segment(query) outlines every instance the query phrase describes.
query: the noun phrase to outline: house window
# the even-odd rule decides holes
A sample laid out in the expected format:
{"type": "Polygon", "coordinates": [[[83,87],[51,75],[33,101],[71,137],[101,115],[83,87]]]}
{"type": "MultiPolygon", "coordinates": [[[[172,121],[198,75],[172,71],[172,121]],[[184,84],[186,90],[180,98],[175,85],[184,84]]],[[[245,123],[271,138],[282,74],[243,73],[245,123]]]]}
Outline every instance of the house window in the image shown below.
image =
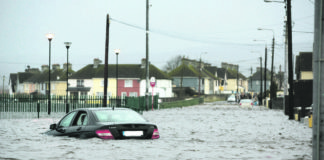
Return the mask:
{"type": "MultiPolygon", "coordinates": [[[[104,96],[104,92],[96,92],[96,96],[103,97],[104,96]]],[[[107,97],[110,97],[111,96],[111,92],[107,92],[107,97]]]]}
{"type": "Polygon", "coordinates": [[[96,92],[96,96],[103,97],[104,96],[104,92],[96,92]]]}
{"type": "Polygon", "coordinates": [[[87,96],[87,92],[83,91],[81,93],[81,97],[83,97],[87,96]]]}
{"type": "Polygon", "coordinates": [[[130,92],[129,95],[131,97],[137,97],[137,95],[138,97],[137,92],[130,92]]]}
{"type": "MultiPolygon", "coordinates": [[[[104,87],[104,80],[101,80],[101,87],[104,87]]],[[[107,87],[109,83],[109,80],[107,80],[107,87]]]]}
{"type": "Polygon", "coordinates": [[[121,98],[122,96],[123,98],[127,96],[127,92],[122,92],[121,94],[121,98]]]}
{"type": "Polygon", "coordinates": [[[77,87],[84,87],[84,80],[77,80],[77,87]]]}
{"type": "Polygon", "coordinates": [[[259,81],[256,81],[256,85],[259,85],[259,81]]]}
{"type": "Polygon", "coordinates": [[[125,87],[133,87],[133,80],[125,80],[125,87]]]}

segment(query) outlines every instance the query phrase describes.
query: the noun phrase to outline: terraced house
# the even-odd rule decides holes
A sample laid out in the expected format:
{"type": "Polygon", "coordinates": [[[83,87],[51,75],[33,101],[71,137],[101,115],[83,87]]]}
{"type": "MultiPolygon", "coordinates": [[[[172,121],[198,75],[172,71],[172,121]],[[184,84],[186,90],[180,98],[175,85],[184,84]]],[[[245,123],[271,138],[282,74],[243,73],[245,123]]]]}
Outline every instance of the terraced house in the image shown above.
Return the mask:
{"type": "MultiPolygon", "coordinates": [[[[26,70],[25,68],[25,72],[12,73],[10,74],[9,85],[9,93],[12,94],[47,94],[48,92],[49,78],[49,69],[48,65],[43,65],[40,70],[37,68],[31,68],[28,65],[26,70]]],[[[54,64],[52,65],[51,74],[51,95],[66,95],[66,64],[63,65],[63,69],[61,69],[59,64],[54,64]]],[[[71,64],[69,64],[69,73],[73,73],[74,72],[71,68],[71,64]]]]}
{"type": "MultiPolygon", "coordinates": [[[[118,79],[116,73],[117,69],[115,64],[108,64],[108,86],[107,90],[108,94],[107,96],[145,96],[146,84],[145,59],[142,59],[141,64],[118,64],[118,79]]],[[[93,64],[89,64],[73,74],[69,79],[69,83],[68,90],[70,95],[77,96],[82,96],[86,95],[95,96],[104,96],[104,64],[101,64],[102,61],[98,59],[94,59],[93,64]]],[[[163,72],[153,65],[149,65],[149,75],[156,78],[156,85],[154,88],[154,95],[158,95],[161,97],[172,97],[172,83],[170,78],[163,72]]],[[[148,92],[152,92],[152,88],[150,87],[148,92]]]]}

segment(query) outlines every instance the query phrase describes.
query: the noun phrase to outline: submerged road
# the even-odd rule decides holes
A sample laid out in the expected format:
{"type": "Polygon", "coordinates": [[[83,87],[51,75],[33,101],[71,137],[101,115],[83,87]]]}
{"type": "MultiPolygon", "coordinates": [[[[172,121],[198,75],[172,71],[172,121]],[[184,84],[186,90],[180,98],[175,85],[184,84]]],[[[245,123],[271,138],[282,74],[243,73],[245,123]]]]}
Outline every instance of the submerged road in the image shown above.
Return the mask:
{"type": "Polygon", "coordinates": [[[257,160],[266,159],[312,159],[312,130],[306,125],[296,121],[288,120],[288,117],[284,115],[282,110],[269,110],[262,107],[258,107],[252,110],[243,109],[234,104],[220,103],[216,104],[208,104],[179,108],[159,110],[144,112],[143,115],[146,119],[157,124],[159,128],[161,138],[156,140],[103,140],[96,138],[84,140],[66,137],[54,137],[41,134],[47,130],[50,124],[58,121],[60,117],[51,117],[39,119],[0,119],[0,159],[135,159],[162,159],[242,159],[253,159],[257,160]]]}

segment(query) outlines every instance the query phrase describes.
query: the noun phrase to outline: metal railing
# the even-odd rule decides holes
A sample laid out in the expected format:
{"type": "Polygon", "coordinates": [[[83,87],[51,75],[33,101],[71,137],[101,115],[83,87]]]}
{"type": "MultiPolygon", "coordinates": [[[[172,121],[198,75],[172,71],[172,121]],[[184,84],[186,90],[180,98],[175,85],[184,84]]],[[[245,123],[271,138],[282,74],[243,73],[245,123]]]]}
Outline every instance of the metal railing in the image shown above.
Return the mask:
{"type": "MultiPolygon", "coordinates": [[[[73,96],[69,97],[67,101],[66,96],[51,96],[51,101],[50,112],[48,109],[48,99],[46,95],[12,95],[0,94],[0,118],[12,118],[47,117],[51,115],[59,113],[64,115],[66,113],[75,109],[82,108],[95,108],[103,106],[103,97],[97,96],[83,96],[77,97],[73,96]]],[[[145,103],[145,96],[141,97],[109,97],[107,100],[107,107],[119,107],[130,108],[136,111],[141,113],[146,110],[145,103]]],[[[158,109],[158,96],[154,96],[153,105],[154,109],[158,109]]],[[[149,99],[149,106],[152,106],[152,96],[149,99]]]]}

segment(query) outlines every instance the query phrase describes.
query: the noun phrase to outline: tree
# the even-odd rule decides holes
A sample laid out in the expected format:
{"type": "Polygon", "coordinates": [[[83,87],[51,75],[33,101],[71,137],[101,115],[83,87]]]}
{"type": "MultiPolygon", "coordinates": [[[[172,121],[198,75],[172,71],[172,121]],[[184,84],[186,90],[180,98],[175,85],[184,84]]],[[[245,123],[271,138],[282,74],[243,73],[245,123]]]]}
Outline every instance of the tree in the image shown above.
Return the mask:
{"type": "Polygon", "coordinates": [[[169,72],[181,65],[182,59],[183,56],[179,55],[178,55],[174,57],[168,61],[167,60],[167,64],[165,65],[163,70],[166,72],[169,72]]]}

